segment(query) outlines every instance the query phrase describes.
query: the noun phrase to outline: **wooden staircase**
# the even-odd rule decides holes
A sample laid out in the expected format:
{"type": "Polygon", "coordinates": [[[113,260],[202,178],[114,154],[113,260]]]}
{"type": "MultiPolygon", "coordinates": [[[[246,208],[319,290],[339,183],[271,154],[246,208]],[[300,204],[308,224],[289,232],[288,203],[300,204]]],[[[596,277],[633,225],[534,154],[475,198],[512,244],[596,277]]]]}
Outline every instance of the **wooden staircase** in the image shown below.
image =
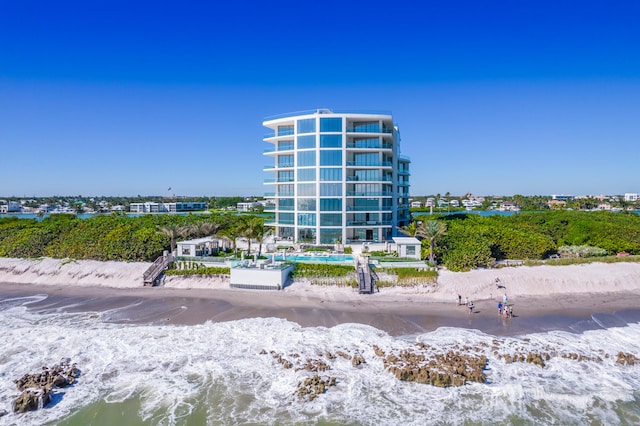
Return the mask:
{"type": "Polygon", "coordinates": [[[378,278],[374,271],[371,270],[367,257],[359,256],[356,262],[356,272],[360,294],[373,294],[375,287],[375,280],[378,278]]]}
{"type": "Polygon", "coordinates": [[[144,286],[154,286],[161,275],[169,266],[174,260],[172,254],[165,252],[162,256],[158,257],[148,269],[144,272],[143,276],[144,286]]]}

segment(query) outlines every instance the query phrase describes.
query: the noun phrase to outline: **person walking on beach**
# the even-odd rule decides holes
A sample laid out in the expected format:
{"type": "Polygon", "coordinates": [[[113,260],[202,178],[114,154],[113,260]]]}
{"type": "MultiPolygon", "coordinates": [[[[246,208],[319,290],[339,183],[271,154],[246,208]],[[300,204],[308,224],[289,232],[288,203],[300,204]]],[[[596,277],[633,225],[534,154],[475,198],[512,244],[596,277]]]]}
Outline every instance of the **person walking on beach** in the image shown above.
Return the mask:
{"type": "Polygon", "coordinates": [[[498,302],[498,314],[500,315],[502,314],[502,310],[503,306],[501,302],[498,302]]]}
{"type": "Polygon", "coordinates": [[[469,302],[469,298],[467,297],[465,297],[465,305],[467,305],[468,307],[469,302]]]}
{"type": "Polygon", "coordinates": [[[503,296],[503,305],[507,305],[508,303],[508,297],[506,293],[503,296]]]}
{"type": "Polygon", "coordinates": [[[469,315],[471,315],[473,312],[474,306],[473,301],[469,301],[468,306],[469,311],[469,315]]]}
{"type": "Polygon", "coordinates": [[[458,294],[458,305],[461,305],[462,303],[462,298],[460,294],[458,294]]]}

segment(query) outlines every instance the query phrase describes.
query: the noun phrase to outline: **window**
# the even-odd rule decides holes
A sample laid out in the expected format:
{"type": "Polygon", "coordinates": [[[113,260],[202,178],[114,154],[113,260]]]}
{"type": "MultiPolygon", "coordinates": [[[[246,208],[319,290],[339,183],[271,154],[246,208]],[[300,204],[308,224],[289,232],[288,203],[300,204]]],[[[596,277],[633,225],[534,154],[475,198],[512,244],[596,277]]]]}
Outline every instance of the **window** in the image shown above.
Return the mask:
{"type": "Polygon", "coordinates": [[[415,256],[416,252],[416,246],[411,245],[407,245],[409,246],[406,246],[406,255],[409,256],[415,256]]]}
{"type": "Polygon", "coordinates": [[[278,213],[278,223],[281,224],[288,224],[293,225],[294,223],[294,213],[278,213]]]}
{"type": "Polygon", "coordinates": [[[292,155],[281,155],[279,156],[278,157],[278,167],[293,167],[294,165],[294,156],[292,155]]]}
{"type": "Polygon", "coordinates": [[[315,118],[311,118],[309,119],[302,119],[297,121],[298,125],[298,133],[312,133],[316,131],[316,120],[315,118]]]}
{"type": "Polygon", "coordinates": [[[342,118],[320,118],[320,132],[342,132],[342,118]]]}
{"type": "Polygon", "coordinates": [[[278,195],[281,196],[293,196],[294,194],[294,185],[292,184],[280,184],[282,185],[278,185],[278,195]]]}
{"type": "Polygon", "coordinates": [[[341,181],[342,179],[342,169],[338,168],[321,168],[320,171],[320,180],[323,181],[341,181]]]}
{"type": "Polygon", "coordinates": [[[310,135],[306,136],[299,136],[297,140],[298,140],[298,149],[308,149],[315,148],[316,146],[316,136],[314,135],[310,135]]]}
{"type": "Polygon", "coordinates": [[[320,195],[323,196],[341,196],[342,194],[342,184],[340,183],[324,183],[320,184],[320,195]]]}
{"type": "Polygon", "coordinates": [[[297,153],[298,159],[298,167],[313,166],[317,165],[316,164],[316,152],[314,151],[303,151],[297,153]]]}
{"type": "Polygon", "coordinates": [[[296,223],[300,226],[315,226],[316,224],[316,214],[314,213],[301,213],[299,214],[298,215],[298,223],[296,223]]]}
{"type": "Polygon", "coordinates": [[[342,224],[342,214],[338,213],[323,213],[321,214],[320,215],[320,226],[341,226],[342,224]]]}
{"type": "Polygon", "coordinates": [[[298,191],[297,195],[300,196],[315,196],[316,194],[316,185],[315,183],[313,184],[298,184],[298,191]]]}
{"type": "Polygon", "coordinates": [[[342,135],[320,135],[320,147],[325,148],[342,148],[342,135]]]}
{"type": "Polygon", "coordinates": [[[293,141],[279,141],[277,150],[280,151],[288,150],[292,150],[294,149],[294,145],[293,141]]]}
{"type": "Polygon", "coordinates": [[[354,122],[352,131],[357,132],[379,132],[379,123],[374,121],[372,122],[354,122]]]}
{"type": "Polygon", "coordinates": [[[311,198],[309,199],[299,199],[297,200],[298,208],[299,211],[315,211],[316,209],[316,200],[311,198]]]}
{"type": "Polygon", "coordinates": [[[300,228],[298,231],[298,240],[304,242],[315,242],[316,236],[316,234],[315,229],[311,228],[300,228]]]}
{"type": "Polygon", "coordinates": [[[279,199],[278,202],[278,206],[279,210],[294,210],[294,199],[290,198],[291,199],[279,199]]]}
{"type": "Polygon", "coordinates": [[[342,240],[342,230],[338,228],[338,229],[332,228],[326,229],[322,228],[324,229],[320,229],[320,244],[333,244],[337,242],[342,240]]]}
{"type": "Polygon", "coordinates": [[[379,174],[378,170],[368,170],[364,169],[366,170],[356,170],[355,173],[355,180],[358,181],[375,181],[380,180],[379,178],[379,174]]]}
{"type": "Polygon", "coordinates": [[[294,130],[293,125],[284,125],[282,126],[278,126],[278,133],[277,131],[278,136],[291,135],[295,134],[294,133],[294,130]]]}
{"type": "Polygon", "coordinates": [[[342,151],[332,150],[321,150],[320,153],[320,166],[338,166],[342,165],[342,151]]]}
{"type": "Polygon", "coordinates": [[[379,210],[378,198],[357,198],[353,200],[353,204],[354,210],[359,211],[371,210],[374,211],[379,210]]]}
{"type": "Polygon", "coordinates": [[[357,139],[354,139],[353,143],[349,145],[350,147],[357,148],[378,148],[381,146],[380,143],[379,138],[361,138],[357,139]]]}
{"type": "Polygon", "coordinates": [[[323,211],[342,211],[342,200],[338,198],[323,198],[321,199],[320,200],[320,210],[323,211]]]}
{"type": "Polygon", "coordinates": [[[316,169],[314,168],[309,168],[305,169],[299,169],[298,172],[298,181],[315,181],[316,179],[316,169]]]}
{"type": "Polygon", "coordinates": [[[292,182],[294,179],[294,175],[293,171],[278,171],[277,174],[277,178],[278,182],[292,182]]]}
{"type": "Polygon", "coordinates": [[[375,166],[379,165],[379,157],[378,153],[364,153],[362,154],[355,154],[354,159],[355,165],[364,166],[375,166]]]}

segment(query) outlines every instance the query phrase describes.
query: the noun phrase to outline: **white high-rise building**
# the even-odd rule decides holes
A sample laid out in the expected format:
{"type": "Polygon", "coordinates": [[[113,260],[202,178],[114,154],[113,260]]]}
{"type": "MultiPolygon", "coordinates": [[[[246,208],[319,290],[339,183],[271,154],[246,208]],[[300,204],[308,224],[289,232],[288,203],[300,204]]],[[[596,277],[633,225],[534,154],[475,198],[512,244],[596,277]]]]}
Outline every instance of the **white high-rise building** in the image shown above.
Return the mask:
{"type": "Polygon", "coordinates": [[[409,224],[409,159],[400,155],[400,134],[390,113],[339,112],[325,109],[269,117],[262,124],[274,132],[264,137],[264,141],[272,145],[264,154],[273,159],[273,164],[265,167],[265,171],[274,173],[274,177],[264,182],[273,189],[265,194],[267,198],[273,198],[275,206],[275,221],[267,224],[275,226],[277,237],[314,244],[348,243],[371,241],[387,241],[398,234],[397,228],[409,224]]]}

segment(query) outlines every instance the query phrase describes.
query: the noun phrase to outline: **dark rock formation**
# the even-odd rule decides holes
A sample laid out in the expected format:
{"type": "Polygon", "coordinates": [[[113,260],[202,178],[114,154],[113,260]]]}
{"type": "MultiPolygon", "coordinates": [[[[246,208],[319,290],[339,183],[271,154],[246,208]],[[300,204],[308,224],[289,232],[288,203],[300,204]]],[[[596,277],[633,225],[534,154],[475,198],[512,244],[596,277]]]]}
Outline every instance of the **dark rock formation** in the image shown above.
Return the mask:
{"type": "Polygon", "coordinates": [[[319,395],[325,393],[328,388],[336,385],[336,378],[334,377],[322,378],[316,374],[310,378],[306,378],[303,382],[298,383],[298,387],[297,394],[300,399],[305,399],[310,401],[314,399],[319,395]]]}
{"type": "Polygon", "coordinates": [[[42,367],[42,372],[33,374],[26,374],[14,382],[21,393],[13,402],[13,411],[16,413],[22,413],[28,411],[32,411],[45,406],[50,402],[53,388],[62,388],[74,384],[80,373],[76,364],[70,364],[70,359],[63,359],[60,364],[57,364],[50,368],[46,367],[42,367]]]}

